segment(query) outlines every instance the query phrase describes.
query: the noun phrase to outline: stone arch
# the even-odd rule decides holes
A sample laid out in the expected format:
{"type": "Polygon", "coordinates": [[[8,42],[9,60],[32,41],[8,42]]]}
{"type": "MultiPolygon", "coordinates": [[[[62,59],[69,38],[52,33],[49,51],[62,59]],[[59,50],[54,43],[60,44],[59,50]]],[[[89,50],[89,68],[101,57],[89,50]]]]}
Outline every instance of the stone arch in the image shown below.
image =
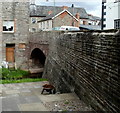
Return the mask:
{"type": "Polygon", "coordinates": [[[29,67],[34,68],[43,68],[45,63],[46,57],[42,50],[38,48],[34,48],[31,52],[30,56],[30,60],[29,67]]]}

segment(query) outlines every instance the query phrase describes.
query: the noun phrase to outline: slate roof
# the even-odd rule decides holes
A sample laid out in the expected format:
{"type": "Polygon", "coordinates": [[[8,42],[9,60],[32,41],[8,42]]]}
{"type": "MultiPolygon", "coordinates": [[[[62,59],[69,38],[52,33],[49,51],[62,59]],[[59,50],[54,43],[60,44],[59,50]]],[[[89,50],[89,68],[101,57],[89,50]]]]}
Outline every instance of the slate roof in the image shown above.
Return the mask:
{"type": "Polygon", "coordinates": [[[86,25],[80,24],[80,28],[84,28],[90,30],[101,30],[101,26],[97,25],[86,25]]]}
{"type": "Polygon", "coordinates": [[[88,14],[89,19],[92,20],[99,20],[100,22],[101,18],[96,16],[90,15],[88,14]]]}
{"type": "Polygon", "coordinates": [[[47,16],[43,19],[37,22],[39,22],[49,20],[53,18],[56,14],[51,14],[47,16]]]}
{"type": "MultiPolygon", "coordinates": [[[[45,21],[51,19],[52,19],[56,16],[66,11],[69,13],[67,14],[71,14],[69,15],[73,16],[73,18],[77,19],[74,15],[72,15],[69,11],[65,9],[66,10],[63,10],[60,12],[56,14],[51,14],[47,16],[43,19],[37,22],[45,21]]],[[[80,20],[78,20],[78,21],[79,21],[80,20]]]]}
{"type": "MultiPolygon", "coordinates": [[[[46,15],[47,16],[48,15],[48,11],[52,11],[53,14],[56,14],[62,11],[62,9],[63,11],[62,6],[54,6],[56,7],[50,6],[44,6],[36,5],[36,10],[32,10],[34,9],[30,10],[30,16],[39,16],[46,15]]],[[[78,8],[74,7],[74,11],[73,13],[73,8],[72,7],[68,7],[68,9],[67,10],[75,16],[76,13],[79,13],[80,14],[80,18],[88,18],[88,15],[85,9],[83,8],[78,8]]]]}

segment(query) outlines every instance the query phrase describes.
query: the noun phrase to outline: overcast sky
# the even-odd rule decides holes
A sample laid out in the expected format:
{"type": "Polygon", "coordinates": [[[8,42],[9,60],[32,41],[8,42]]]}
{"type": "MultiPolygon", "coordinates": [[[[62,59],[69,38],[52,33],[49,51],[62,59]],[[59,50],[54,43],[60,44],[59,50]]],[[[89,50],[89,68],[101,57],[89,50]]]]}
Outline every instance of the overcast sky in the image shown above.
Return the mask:
{"type": "Polygon", "coordinates": [[[54,6],[54,1],[55,1],[55,6],[63,6],[63,5],[71,7],[72,4],[74,4],[74,7],[81,7],[86,9],[87,13],[92,14],[92,15],[101,17],[101,4],[102,0],[50,0],[46,1],[48,0],[35,0],[37,5],[41,5],[54,6]]]}

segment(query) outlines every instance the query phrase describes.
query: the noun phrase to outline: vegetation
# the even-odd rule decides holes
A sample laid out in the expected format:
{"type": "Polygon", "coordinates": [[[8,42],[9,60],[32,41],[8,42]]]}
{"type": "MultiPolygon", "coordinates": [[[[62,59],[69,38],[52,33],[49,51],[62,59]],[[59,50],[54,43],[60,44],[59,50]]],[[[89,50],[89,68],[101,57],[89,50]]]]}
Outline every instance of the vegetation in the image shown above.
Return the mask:
{"type": "Polygon", "coordinates": [[[34,82],[43,81],[47,81],[47,79],[39,78],[23,78],[25,79],[12,80],[2,80],[0,83],[4,84],[13,83],[17,83],[30,82],[34,82]]]}
{"type": "Polygon", "coordinates": [[[40,78],[28,78],[30,74],[28,71],[26,71],[18,69],[16,70],[14,69],[0,68],[0,75],[2,75],[0,78],[1,79],[0,83],[4,84],[7,83],[15,83],[30,82],[45,81],[46,81],[46,79],[40,78]]]}
{"type": "Polygon", "coordinates": [[[29,74],[29,72],[27,71],[22,70],[18,69],[16,70],[12,69],[2,68],[0,71],[2,75],[2,78],[3,80],[8,79],[15,79],[13,80],[18,79],[19,79],[27,77],[29,74]]]}
{"type": "Polygon", "coordinates": [[[67,102],[66,100],[64,104],[69,104],[68,100],[67,102]]]}

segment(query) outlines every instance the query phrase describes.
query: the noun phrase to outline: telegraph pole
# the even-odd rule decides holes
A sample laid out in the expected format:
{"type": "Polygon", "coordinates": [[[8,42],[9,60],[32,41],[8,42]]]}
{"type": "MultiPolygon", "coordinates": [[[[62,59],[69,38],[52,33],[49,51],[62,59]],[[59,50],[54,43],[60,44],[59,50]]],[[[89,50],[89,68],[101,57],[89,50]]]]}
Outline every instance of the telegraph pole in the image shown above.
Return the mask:
{"type": "Polygon", "coordinates": [[[106,0],[102,0],[102,11],[101,24],[101,30],[103,30],[104,26],[104,9],[105,5],[104,5],[106,2],[106,0]]]}

